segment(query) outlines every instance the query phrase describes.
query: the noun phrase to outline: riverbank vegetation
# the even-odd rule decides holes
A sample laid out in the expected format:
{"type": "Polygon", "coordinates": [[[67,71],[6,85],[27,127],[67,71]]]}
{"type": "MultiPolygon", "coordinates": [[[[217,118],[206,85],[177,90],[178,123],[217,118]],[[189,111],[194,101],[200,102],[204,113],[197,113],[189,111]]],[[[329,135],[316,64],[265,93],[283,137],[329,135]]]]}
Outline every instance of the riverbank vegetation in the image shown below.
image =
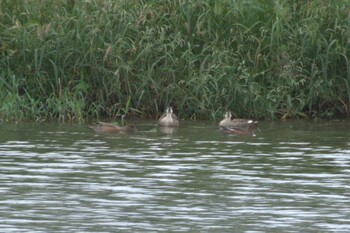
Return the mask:
{"type": "Polygon", "coordinates": [[[170,104],[182,119],[219,119],[228,108],[240,117],[265,118],[318,117],[345,117],[350,115],[350,20],[348,0],[329,1],[261,0],[187,0],[91,0],[81,1],[69,0],[57,1],[35,0],[28,1],[16,0],[0,0],[0,117],[3,121],[20,120],[44,121],[49,119],[82,121],[88,118],[113,117],[119,114],[154,118],[170,104]]]}

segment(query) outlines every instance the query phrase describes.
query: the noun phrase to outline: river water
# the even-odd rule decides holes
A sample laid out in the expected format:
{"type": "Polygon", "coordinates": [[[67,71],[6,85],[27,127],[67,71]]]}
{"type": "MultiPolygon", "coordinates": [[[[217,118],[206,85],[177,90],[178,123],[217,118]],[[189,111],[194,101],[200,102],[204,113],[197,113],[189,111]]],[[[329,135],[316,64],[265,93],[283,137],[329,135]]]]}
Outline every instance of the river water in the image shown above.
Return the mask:
{"type": "Polygon", "coordinates": [[[183,122],[175,132],[165,132],[157,130],[155,123],[150,121],[134,122],[140,131],[135,135],[122,135],[95,133],[85,124],[0,124],[0,232],[281,232],[350,232],[350,122],[346,120],[332,121],[307,121],[261,122],[255,137],[221,135],[215,122],[183,122]]]}

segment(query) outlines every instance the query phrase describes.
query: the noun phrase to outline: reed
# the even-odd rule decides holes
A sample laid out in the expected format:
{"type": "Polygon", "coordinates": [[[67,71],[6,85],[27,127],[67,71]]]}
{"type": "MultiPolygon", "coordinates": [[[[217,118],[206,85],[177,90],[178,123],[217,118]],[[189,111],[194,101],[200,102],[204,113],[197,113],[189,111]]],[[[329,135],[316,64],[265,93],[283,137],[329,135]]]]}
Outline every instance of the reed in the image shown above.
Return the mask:
{"type": "Polygon", "coordinates": [[[0,5],[0,117],[3,121],[22,120],[42,121],[52,119],[60,121],[83,121],[88,118],[113,117],[123,114],[154,118],[170,104],[181,118],[198,119],[220,119],[223,112],[229,109],[242,117],[267,118],[318,117],[341,117],[350,115],[350,68],[349,64],[350,48],[349,2],[345,0],[336,1],[246,0],[199,1],[163,0],[146,1],[126,0],[55,1],[35,0],[28,1],[12,0],[1,0],[0,5]]]}

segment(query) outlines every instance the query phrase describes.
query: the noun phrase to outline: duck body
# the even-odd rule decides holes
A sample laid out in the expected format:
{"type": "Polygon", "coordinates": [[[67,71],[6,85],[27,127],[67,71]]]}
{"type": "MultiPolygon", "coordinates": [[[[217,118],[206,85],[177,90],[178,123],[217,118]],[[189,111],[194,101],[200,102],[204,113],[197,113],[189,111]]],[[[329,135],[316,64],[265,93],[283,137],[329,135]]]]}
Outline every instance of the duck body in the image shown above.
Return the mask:
{"type": "Polygon", "coordinates": [[[225,117],[219,124],[220,130],[225,133],[241,135],[246,135],[253,134],[255,129],[257,129],[258,125],[258,123],[259,122],[248,119],[231,119],[232,117],[231,112],[227,112],[225,113],[225,117]]]}
{"type": "Polygon", "coordinates": [[[180,124],[179,123],[177,116],[173,113],[172,107],[168,107],[165,113],[163,114],[162,115],[158,121],[158,125],[162,127],[176,127],[180,124]]]}
{"type": "Polygon", "coordinates": [[[118,126],[112,123],[99,122],[99,123],[93,126],[89,126],[96,132],[109,133],[134,133],[138,131],[134,125],[129,125],[124,127],[118,126]]]}

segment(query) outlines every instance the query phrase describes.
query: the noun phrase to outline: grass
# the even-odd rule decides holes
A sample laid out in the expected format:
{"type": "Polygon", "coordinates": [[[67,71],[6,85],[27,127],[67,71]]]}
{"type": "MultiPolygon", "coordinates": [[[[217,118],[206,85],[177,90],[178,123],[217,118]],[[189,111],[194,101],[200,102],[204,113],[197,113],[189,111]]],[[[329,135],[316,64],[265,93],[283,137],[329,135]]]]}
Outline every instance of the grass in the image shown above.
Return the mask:
{"type": "Polygon", "coordinates": [[[4,121],[17,121],[26,120],[41,121],[53,119],[60,121],[83,121],[88,118],[115,117],[124,114],[142,117],[156,117],[170,104],[182,118],[195,119],[219,119],[226,110],[230,109],[240,117],[267,118],[313,118],[346,117],[350,115],[350,40],[349,3],[345,0],[330,2],[322,0],[309,1],[225,0],[220,1],[200,0],[183,1],[177,0],[155,0],[151,1],[135,0],[46,1],[42,0],[23,1],[17,0],[1,0],[0,8],[0,119],[4,121]]]}

